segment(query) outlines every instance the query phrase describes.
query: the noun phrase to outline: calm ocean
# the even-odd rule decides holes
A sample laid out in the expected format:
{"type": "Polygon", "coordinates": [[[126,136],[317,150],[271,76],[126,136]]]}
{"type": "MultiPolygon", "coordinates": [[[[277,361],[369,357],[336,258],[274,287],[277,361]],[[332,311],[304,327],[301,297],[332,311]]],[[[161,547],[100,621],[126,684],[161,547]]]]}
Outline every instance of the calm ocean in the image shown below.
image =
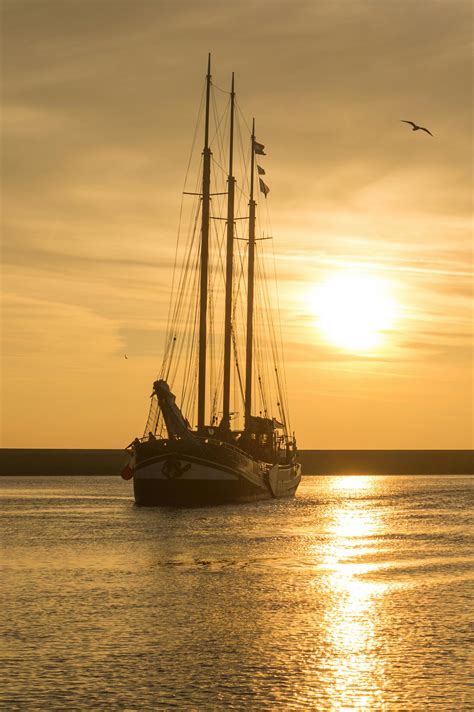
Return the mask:
{"type": "Polygon", "coordinates": [[[473,588],[472,506],[474,477],[305,477],[294,500],[194,510],[140,509],[133,505],[131,484],[112,477],[4,478],[0,479],[3,571],[2,646],[0,705],[4,710],[403,710],[474,710],[474,699],[469,684],[473,637],[469,630],[473,588]]]}

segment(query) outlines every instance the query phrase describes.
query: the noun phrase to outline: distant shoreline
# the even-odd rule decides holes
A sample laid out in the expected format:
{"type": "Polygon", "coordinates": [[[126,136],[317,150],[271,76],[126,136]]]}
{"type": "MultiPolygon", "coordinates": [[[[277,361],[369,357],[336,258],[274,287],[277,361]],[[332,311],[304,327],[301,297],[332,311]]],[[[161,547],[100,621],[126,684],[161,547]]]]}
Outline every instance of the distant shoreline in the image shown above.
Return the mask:
{"type": "MultiPolygon", "coordinates": [[[[474,474],[474,450],[300,450],[300,459],[305,475],[349,475],[353,474],[394,475],[447,475],[474,474]]],[[[127,456],[124,450],[110,449],[12,449],[2,448],[0,452],[0,476],[99,476],[118,475],[127,461],[127,456]]]]}

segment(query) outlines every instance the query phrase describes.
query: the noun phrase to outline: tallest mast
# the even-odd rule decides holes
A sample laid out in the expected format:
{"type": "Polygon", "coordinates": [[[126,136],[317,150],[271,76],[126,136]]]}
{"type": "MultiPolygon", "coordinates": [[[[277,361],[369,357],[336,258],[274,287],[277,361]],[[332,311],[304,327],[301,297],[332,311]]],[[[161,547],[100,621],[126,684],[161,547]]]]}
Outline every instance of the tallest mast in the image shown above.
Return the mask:
{"type": "Polygon", "coordinates": [[[228,191],[227,220],[226,278],[224,348],[224,372],[223,395],[223,411],[222,426],[225,430],[230,428],[230,387],[231,353],[232,315],[233,250],[234,230],[234,207],[235,179],[233,175],[233,149],[235,105],[234,76],[232,72],[232,82],[230,98],[230,127],[229,150],[228,191]]]}
{"type": "Polygon", "coordinates": [[[198,378],[198,431],[203,432],[205,423],[206,361],[207,331],[207,306],[208,272],[209,238],[210,192],[211,152],[209,146],[209,118],[211,71],[211,56],[209,53],[206,81],[205,135],[203,154],[202,208],[201,247],[200,272],[200,306],[199,329],[199,355],[198,378]]]}

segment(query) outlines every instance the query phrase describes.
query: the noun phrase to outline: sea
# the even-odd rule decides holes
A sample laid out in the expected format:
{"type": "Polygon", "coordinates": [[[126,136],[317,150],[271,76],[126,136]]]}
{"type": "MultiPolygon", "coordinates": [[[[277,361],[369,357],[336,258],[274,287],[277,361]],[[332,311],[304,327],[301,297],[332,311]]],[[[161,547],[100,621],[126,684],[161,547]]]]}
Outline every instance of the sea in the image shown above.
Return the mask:
{"type": "Polygon", "coordinates": [[[133,504],[132,485],[116,477],[1,477],[2,629],[0,705],[2,710],[199,710],[352,710],[474,710],[472,679],[473,545],[472,514],[474,476],[370,476],[304,477],[294,499],[195,509],[139,508],[133,504]]]}

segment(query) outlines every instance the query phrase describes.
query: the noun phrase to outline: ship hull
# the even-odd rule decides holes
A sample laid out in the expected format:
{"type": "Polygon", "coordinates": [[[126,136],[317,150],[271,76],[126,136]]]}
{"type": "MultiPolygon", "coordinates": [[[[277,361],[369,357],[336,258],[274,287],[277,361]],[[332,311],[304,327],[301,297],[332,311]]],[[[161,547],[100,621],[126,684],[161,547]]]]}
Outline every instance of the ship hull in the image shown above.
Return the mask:
{"type": "Polygon", "coordinates": [[[211,450],[207,459],[205,453],[191,454],[184,452],[170,452],[157,454],[137,462],[133,475],[135,503],[140,506],[205,506],[230,503],[240,503],[294,496],[301,478],[301,469],[299,464],[295,463],[273,465],[255,460],[242,453],[220,451],[217,458],[211,450]]]}

